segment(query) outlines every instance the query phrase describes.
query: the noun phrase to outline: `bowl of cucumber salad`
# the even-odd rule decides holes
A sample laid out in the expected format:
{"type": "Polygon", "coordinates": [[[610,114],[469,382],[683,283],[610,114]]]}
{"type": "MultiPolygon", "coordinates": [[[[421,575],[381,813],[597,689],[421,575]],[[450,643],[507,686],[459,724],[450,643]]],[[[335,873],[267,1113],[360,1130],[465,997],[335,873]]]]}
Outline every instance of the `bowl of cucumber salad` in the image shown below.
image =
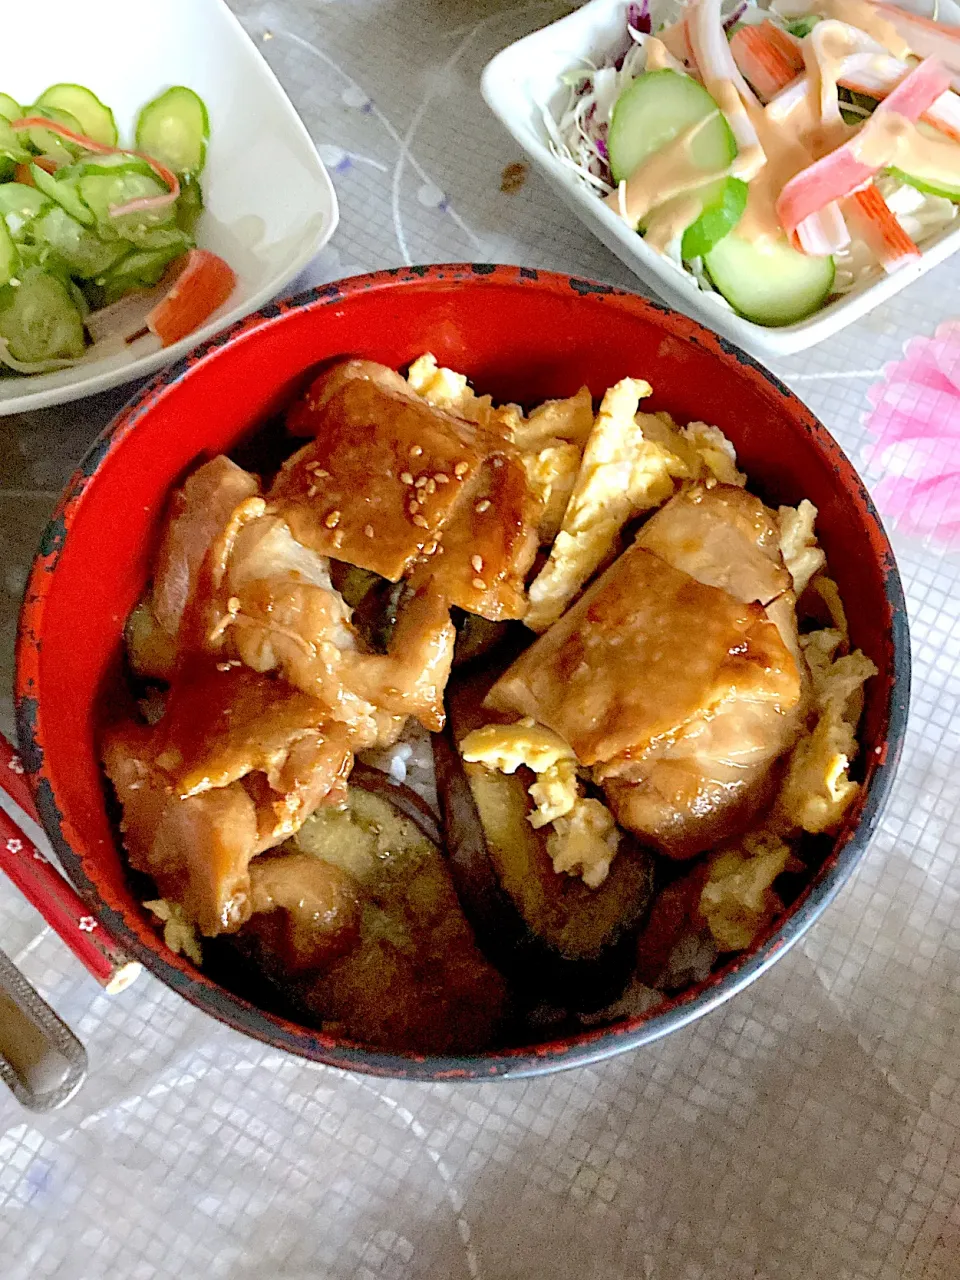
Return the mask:
{"type": "Polygon", "coordinates": [[[600,239],[666,299],[762,357],[789,354],[821,341],[856,319],[960,248],[960,28],[873,0],[655,0],[593,0],[581,9],[505,50],[483,72],[484,97],[561,195],[600,239]]]}
{"type": "Polygon", "coordinates": [[[46,89],[29,107],[0,91],[0,364],[4,372],[27,376],[76,366],[91,350],[94,357],[143,334],[166,346],[192,333],[230,298],[237,280],[231,266],[217,255],[196,247],[195,230],[203,205],[201,181],[210,126],[203,100],[187,86],[173,86],[146,104],[138,114],[133,142],[122,147],[112,111],[87,86],[61,82],[46,89]]]}
{"type": "Polygon", "coordinates": [[[65,0],[50,0],[44,41],[36,41],[30,14],[22,7],[9,13],[11,46],[28,51],[0,76],[0,415],[68,402],[148,375],[280,294],[332,235],[337,223],[337,202],[330,180],[304,125],[251,39],[221,0],[163,0],[147,39],[133,37],[126,0],[93,0],[79,8],[65,0]]]}

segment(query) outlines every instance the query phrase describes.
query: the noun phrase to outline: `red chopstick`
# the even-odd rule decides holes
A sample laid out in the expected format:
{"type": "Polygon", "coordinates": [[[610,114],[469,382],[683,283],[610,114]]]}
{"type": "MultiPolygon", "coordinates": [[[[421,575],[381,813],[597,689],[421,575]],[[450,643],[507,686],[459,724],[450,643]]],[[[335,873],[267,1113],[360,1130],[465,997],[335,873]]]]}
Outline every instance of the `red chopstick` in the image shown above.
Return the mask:
{"type": "MultiPolygon", "coordinates": [[[[129,985],[141,972],[141,964],[130,959],[114,941],[72,887],[5,810],[0,809],[0,867],[91,974],[110,993],[116,993],[129,985]]],[[[24,775],[23,764],[7,740],[0,733],[0,789],[31,819],[38,821],[37,811],[24,775]]]]}

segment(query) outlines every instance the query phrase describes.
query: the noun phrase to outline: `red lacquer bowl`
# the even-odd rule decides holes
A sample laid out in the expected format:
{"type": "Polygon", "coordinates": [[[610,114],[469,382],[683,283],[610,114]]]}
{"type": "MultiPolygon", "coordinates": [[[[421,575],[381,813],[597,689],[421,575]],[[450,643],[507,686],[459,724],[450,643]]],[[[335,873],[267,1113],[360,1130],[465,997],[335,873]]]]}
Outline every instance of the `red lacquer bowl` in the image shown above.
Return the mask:
{"type": "Polygon", "coordinates": [[[744,353],[685,317],[641,298],[586,281],[522,268],[465,265],[406,269],[350,279],[265,308],[178,363],[142,390],[99,439],[71,481],[43,538],[27,589],[18,644],[17,691],[20,742],[46,829],[81,895],[114,935],[164,982],[210,1014],[248,1034],[309,1059],[376,1074],[433,1079],[515,1077],[586,1063],[658,1038],[718,1005],[758,975],[804,931],[836,892],[866,849],[889,790],[903,739],[909,683],[908,635],[900,583],[889,543],[862,484],[831,436],[787,389],[744,353]],[[163,945],[130,890],[117,837],[108,816],[94,742],[100,690],[118,661],[124,620],[145,586],[163,506],[172,486],[203,457],[231,449],[255,425],[287,403],[305,383],[311,366],[332,357],[363,356],[401,367],[426,350],[498,399],[529,404],[574,393],[586,381],[595,396],[624,376],[646,377],[656,389],[652,404],[679,419],[714,422],[732,439],[753,486],[772,504],[810,498],[820,510],[818,529],[849,612],[853,642],[874,659],[880,674],[869,682],[861,733],[863,790],[815,878],[766,939],[657,1013],[556,1041],[469,1057],[428,1057],[369,1050],[267,1014],[222,988],[163,945]]]}

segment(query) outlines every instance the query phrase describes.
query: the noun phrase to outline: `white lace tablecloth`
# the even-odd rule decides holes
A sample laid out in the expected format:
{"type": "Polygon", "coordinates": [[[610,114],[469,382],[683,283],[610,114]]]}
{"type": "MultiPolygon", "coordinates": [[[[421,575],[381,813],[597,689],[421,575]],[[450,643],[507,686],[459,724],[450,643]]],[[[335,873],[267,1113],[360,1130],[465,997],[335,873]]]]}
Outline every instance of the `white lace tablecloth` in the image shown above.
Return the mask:
{"type": "MultiPolygon", "coordinates": [[[[467,1280],[787,1280],[945,1280],[960,1276],[960,559],[949,543],[960,525],[960,487],[951,498],[950,476],[960,470],[960,395],[946,379],[932,420],[884,441],[864,425],[868,391],[911,336],[925,339],[959,311],[960,262],[942,267],[836,339],[775,367],[835,433],[877,493],[894,534],[911,612],[915,683],[910,729],[899,780],[880,833],[853,880],[803,941],[746,993],[669,1040],[598,1066],[527,1082],[432,1086],[373,1080],[306,1065],[247,1040],[196,1012],[146,974],[122,996],[105,997],[9,885],[0,883],[0,942],[88,1045],[92,1073],[81,1093],[61,1111],[36,1119],[0,1093],[0,1273],[5,1279],[134,1280],[248,1277],[467,1280]]],[[[481,102],[478,71],[494,51],[563,10],[554,0],[233,0],[236,11],[288,90],[334,175],[343,220],[304,284],[404,262],[493,259],[580,273],[629,286],[632,279],[533,176],[511,195],[500,190],[503,167],[521,159],[481,102]]],[[[96,400],[0,421],[0,659],[8,688],[15,612],[32,549],[63,479],[130,390],[96,400]]],[[[907,372],[888,392],[909,417],[919,399],[907,372]]],[[[0,725],[10,730],[9,698],[3,697],[0,725]]]]}

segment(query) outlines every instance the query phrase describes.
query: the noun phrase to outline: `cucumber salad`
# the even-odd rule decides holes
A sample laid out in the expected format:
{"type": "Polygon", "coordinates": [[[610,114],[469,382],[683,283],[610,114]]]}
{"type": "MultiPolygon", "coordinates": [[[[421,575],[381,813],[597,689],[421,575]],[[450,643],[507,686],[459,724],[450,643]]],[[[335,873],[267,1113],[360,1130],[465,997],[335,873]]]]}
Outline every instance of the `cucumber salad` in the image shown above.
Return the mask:
{"type": "Polygon", "coordinates": [[[769,6],[752,1],[688,0],[655,26],[647,1],[625,6],[625,45],[600,66],[588,62],[564,74],[570,97],[559,117],[543,112],[552,152],[657,252],[748,320],[773,327],[794,323],[880,273],[898,271],[921,257],[922,246],[956,219],[960,190],[960,28],[870,0],[774,0],[769,6]]]}
{"type": "Polygon", "coordinates": [[[48,88],[29,107],[0,92],[0,369],[28,375],[68,366],[115,343],[152,333],[166,346],[191,332],[228,298],[237,280],[231,268],[216,255],[195,247],[194,230],[204,204],[200,184],[209,132],[207,110],[198,95],[184,85],[171,87],[141,108],[130,147],[121,146],[113,114],[88,87],[61,82],[48,88]]]}

